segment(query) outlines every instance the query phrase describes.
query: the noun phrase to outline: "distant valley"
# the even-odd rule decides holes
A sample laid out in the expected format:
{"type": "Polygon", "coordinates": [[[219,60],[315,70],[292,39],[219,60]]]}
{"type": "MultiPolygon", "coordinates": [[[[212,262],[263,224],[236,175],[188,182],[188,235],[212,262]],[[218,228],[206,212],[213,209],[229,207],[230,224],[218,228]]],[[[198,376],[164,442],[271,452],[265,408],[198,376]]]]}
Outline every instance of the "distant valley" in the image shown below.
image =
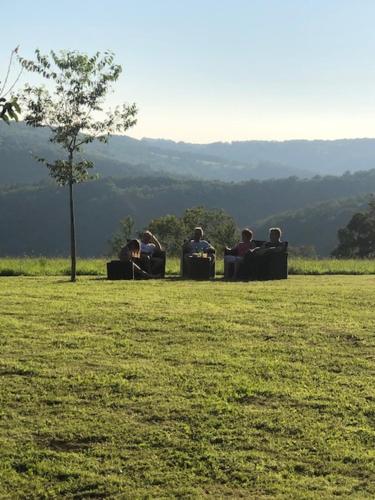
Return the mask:
{"type": "MultiPolygon", "coordinates": [[[[239,226],[251,226],[259,237],[266,237],[268,226],[279,225],[284,229],[284,235],[294,246],[314,245],[320,255],[328,255],[336,244],[337,230],[347,223],[353,213],[365,207],[370,193],[375,191],[375,139],[365,139],[334,141],[295,141],[275,142],[253,141],[199,145],[162,140],[145,139],[141,140],[118,136],[110,139],[109,144],[92,144],[87,154],[95,163],[94,173],[99,173],[99,179],[77,187],[78,252],[83,256],[103,255],[108,249],[107,242],[117,228],[121,218],[131,214],[139,231],[153,218],[168,214],[180,214],[187,208],[198,205],[224,209],[234,217],[239,226]]],[[[48,132],[43,129],[33,129],[21,124],[6,125],[0,122],[0,229],[2,236],[0,244],[0,255],[68,255],[68,220],[66,190],[57,187],[49,178],[47,169],[36,161],[33,155],[53,159],[61,154],[48,140],[48,132]]]]}

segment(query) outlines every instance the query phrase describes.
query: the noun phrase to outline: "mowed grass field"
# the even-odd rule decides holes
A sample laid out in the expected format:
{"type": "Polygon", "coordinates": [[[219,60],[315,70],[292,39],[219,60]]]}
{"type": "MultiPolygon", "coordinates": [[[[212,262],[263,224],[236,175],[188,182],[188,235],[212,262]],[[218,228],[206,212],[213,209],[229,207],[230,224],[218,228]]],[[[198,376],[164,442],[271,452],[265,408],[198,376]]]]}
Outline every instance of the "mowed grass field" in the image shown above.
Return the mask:
{"type": "Polygon", "coordinates": [[[4,277],[0,279],[0,498],[304,498],[375,498],[375,392],[374,388],[375,276],[291,276],[287,281],[240,283],[179,281],[110,282],[100,277],[82,277],[73,285],[64,277],[4,277]]]}
{"type": "MultiPolygon", "coordinates": [[[[297,258],[289,257],[289,274],[294,275],[364,275],[375,274],[375,259],[315,259],[297,258]]],[[[0,258],[0,276],[70,276],[70,260],[65,258],[25,257],[23,258],[0,258]]],[[[78,259],[77,268],[77,274],[83,276],[102,276],[106,275],[106,263],[110,258],[97,258],[95,259],[78,259]]],[[[166,274],[170,276],[178,275],[180,270],[180,262],[178,258],[174,257],[168,257],[166,264],[166,274]]],[[[222,258],[218,258],[216,264],[216,272],[219,276],[223,274],[223,262],[222,258]]]]}

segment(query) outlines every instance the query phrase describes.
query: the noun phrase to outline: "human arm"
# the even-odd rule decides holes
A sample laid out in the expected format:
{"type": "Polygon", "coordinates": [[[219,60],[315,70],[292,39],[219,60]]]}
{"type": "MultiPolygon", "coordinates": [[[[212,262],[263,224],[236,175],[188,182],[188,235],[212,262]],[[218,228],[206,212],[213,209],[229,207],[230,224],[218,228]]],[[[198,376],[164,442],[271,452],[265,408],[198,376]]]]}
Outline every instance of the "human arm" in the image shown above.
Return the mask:
{"type": "Polygon", "coordinates": [[[153,233],[150,233],[152,243],[154,244],[157,251],[162,251],[162,247],[161,244],[157,238],[153,233]]]}
{"type": "Polygon", "coordinates": [[[215,249],[208,241],[204,240],[200,241],[205,244],[204,245],[203,251],[209,253],[209,254],[214,253],[215,253],[215,249]]]}

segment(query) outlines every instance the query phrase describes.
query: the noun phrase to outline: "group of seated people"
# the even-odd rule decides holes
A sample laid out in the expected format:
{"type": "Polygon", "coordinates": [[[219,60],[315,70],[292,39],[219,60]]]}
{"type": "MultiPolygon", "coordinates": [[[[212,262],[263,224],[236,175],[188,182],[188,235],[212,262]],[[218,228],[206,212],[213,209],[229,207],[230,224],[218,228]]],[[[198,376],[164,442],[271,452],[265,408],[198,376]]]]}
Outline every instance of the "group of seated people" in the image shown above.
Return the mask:
{"type": "MultiPolygon", "coordinates": [[[[139,278],[157,278],[162,277],[164,261],[162,247],[156,236],[149,231],[145,231],[142,235],[140,240],[136,239],[130,240],[121,250],[119,254],[120,261],[127,262],[132,262],[134,277],[139,278]]],[[[284,244],[281,240],[281,229],[275,227],[269,229],[269,241],[263,243],[258,246],[253,239],[253,232],[247,228],[243,229],[241,233],[242,239],[234,247],[225,249],[224,262],[224,279],[237,279],[240,268],[245,259],[251,259],[259,256],[284,250],[284,244]]],[[[188,262],[189,259],[195,257],[208,259],[211,263],[215,263],[215,249],[207,240],[203,239],[204,233],[202,227],[196,227],[193,232],[192,238],[184,242],[182,246],[182,251],[184,262],[188,262]]]]}
{"type": "Polygon", "coordinates": [[[253,239],[253,233],[250,229],[246,228],[241,231],[242,239],[234,248],[225,248],[224,263],[224,278],[229,279],[237,279],[240,268],[245,258],[250,259],[258,256],[265,255],[277,252],[284,251],[284,245],[281,239],[281,228],[274,227],[269,229],[269,241],[263,242],[259,247],[253,239]],[[233,265],[232,273],[231,270],[231,265],[233,265]]]}

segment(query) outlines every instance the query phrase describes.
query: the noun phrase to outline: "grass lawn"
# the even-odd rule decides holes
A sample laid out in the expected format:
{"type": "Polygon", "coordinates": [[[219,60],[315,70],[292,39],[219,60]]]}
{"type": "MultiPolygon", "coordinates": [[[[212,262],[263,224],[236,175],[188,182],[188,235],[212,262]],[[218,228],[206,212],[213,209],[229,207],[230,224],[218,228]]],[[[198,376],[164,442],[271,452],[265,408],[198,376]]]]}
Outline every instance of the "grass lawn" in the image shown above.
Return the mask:
{"type": "MultiPolygon", "coordinates": [[[[375,275],[375,259],[332,259],[328,258],[320,259],[313,259],[289,257],[289,274],[294,275],[367,275],[371,274],[375,275]]],[[[70,261],[66,258],[27,257],[19,258],[3,258],[0,258],[0,276],[70,276],[70,261]]],[[[94,258],[92,259],[78,259],[77,266],[77,274],[83,276],[102,276],[106,275],[106,263],[110,258],[94,258]]],[[[179,274],[180,270],[180,262],[178,258],[174,257],[168,257],[166,263],[166,274],[170,276],[179,274]]],[[[223,274],[223,262],[222,258],[218,258],[216,264],[216,272],[219,276],[223,274]]]]}
{"type": "Polygon", "coordinates": [[[110,282],[99,277],[81,277],[75,285],[60,277],[2,277],[0,283],[0,498],[203,498],[334,498],[375,498],[375,393],[374,388],[375,276],[293,276],[286,281],[255,283],[194,282],[174,280],[138,282],[110,282]]]}

